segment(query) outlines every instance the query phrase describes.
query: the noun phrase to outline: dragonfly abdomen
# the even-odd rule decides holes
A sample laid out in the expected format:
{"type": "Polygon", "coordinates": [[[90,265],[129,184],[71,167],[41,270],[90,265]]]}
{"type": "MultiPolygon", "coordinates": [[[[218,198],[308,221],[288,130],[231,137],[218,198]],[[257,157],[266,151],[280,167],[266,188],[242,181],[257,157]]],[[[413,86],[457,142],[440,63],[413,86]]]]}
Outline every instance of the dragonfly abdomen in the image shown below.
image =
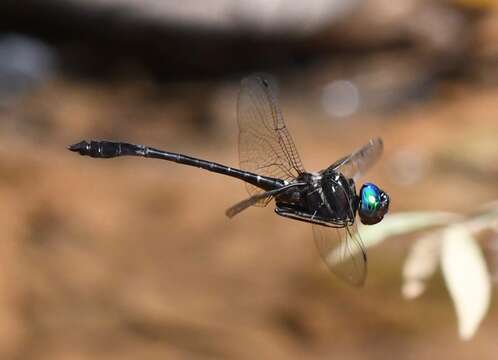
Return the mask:
{"type": "Polygon", "coordinates": [[[213,172],[237,178],[262,189],[268,191],[280,188],[285,185],[284,180],[273,178],[252,173],[213,162],[200,159],[176,153],[160,150],[146,146],[120,142],[102,141],[82,141],[69,147],[69,150],[77,152],[81,155],[96,158],[112,158],[122,156],[138,156],[171,161],[186,165],[193,166],[213,172]]]}

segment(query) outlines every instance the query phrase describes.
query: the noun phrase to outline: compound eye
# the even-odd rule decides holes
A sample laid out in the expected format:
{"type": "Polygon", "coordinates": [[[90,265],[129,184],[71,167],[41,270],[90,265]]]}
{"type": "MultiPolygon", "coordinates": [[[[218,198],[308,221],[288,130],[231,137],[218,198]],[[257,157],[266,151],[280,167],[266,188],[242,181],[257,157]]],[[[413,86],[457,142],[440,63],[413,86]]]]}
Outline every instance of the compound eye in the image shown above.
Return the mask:
{"type": "Polygon", "coordinates": [[[370,183],[365,183],[360,190],[360,196],[358,212],[362,223],[367,225],[371,225],[379,223],[387,212],[389,207],[389,196],[375,185],[370,183]]]}
{"type": "Polygon", "coordinates": [[[380,190],[377,186],[373,184],[368,183],[363,185],[360,192],[361,199],[360,200],[360,211],[364,214],[374,215],[379,208],[381,203],[381,194],[380,190]]]}

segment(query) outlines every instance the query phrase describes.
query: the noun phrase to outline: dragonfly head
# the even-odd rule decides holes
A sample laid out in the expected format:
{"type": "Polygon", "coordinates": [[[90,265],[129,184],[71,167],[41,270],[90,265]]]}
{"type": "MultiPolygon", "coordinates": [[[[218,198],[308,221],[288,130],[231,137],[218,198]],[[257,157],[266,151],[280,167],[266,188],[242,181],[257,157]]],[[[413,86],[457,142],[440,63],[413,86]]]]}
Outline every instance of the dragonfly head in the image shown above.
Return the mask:
{"type": "Polygon", "coordinates": [[[372,225],[381,221],[388,210],[389,206],[389,196],[382,190],[374,184],[370,183],[366,183],[360,188],[358,212],[362,223],[368,225],[372,225]]]}

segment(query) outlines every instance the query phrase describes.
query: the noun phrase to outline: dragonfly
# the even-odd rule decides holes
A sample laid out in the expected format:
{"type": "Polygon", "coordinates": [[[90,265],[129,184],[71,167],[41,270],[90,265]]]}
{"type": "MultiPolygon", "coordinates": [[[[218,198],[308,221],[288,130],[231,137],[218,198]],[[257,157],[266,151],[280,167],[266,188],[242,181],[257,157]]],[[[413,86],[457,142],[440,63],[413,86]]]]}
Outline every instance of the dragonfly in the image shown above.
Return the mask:
{"type": "Polygon", "coordinates": [[[237,119],[239,130],[239,169],[181,154],[157,149],[153,147],[122,142],[85,140],[69,146],[69,150],[94,158],[113,158],[123,156],[135,156],[165,160],[196,167],[235,178],[245,182],[249,197],[235,204],[225,212],[230,219],[251,206],[265,207],[274,199],[276,214],[287,218],[311,223],[315,242],[321,257],[331,271],[350,284],[360,286],[364,284],[367,273],[367,258],[366,249],[358,232],[356,218],[357,214],[363,224],[372,225],[380,222],[389,209],[389,195],[373,183],[364,183],[357,194],[356,181],[379,160],[383,150],[383,141],[379,138],[373,138],[367,144],[324,169],[316,172],[307,172],[304,168],[293,140],[284,120],[278,101],[278,88],[274,78],[267,74],[255,74],[242,79],[237,104],[237,119]]]}

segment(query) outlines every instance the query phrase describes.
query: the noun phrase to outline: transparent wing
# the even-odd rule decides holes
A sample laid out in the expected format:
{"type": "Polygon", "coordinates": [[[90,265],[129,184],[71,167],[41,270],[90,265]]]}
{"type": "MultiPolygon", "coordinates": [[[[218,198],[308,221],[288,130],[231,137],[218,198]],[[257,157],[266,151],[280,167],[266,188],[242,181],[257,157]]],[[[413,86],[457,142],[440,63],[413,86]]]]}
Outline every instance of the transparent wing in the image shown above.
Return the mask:
{"type": "Polygon", "coordinates": [[[257,204],[261,202],[261,201],[265,201],[265,204],[271,200],[273,196],[269,195],[265,192],[260,194],[256,194],[237,203],[227,209],[225,213],[227,217],[231,218],[238,214],[249,207],[257,204]]]}
{"type": "Polygon", "coordinates": [[[312,226],[314,239],[320,255],[330,270],[344,280],[353,285],[358,286],[362,286],[365,281],[367,273],[367,260],[366,249],[358,233],[355,222],[353,224],[342,227],[331,227],[314,224],[312,226]]]}
{"type": "Polygon", "coordinates": [[[355,212],[353,209],[353,203],[354,199],[350,199],[344,189],[342,189],[345,197],[346,195],[349,205],[349,214],[346,220],[339,222],[333,222],[323,225],[313,224],[313,236],[320,255],[330,270],[344,280],[353,285],[360,286],[364,284],[367,273],[367,260],[366,249],[359,235],[355,221],[355,212]]]}
{"type": "Polygon", "coordinates": [[[275,196],[283,193],[293,188],[301,186],[306,185],[306,183],[302,183],[296,182],[297,183],[290,184],[277,189],[263,192],[252,196],[239,202],[227,209],[225,213],[230,219],[242,211],[255,204],[262,200],[269,198],[270,199],[275,196]]]}
{"type": "Polygon", "coordinates": [[[369,141],[369,143],[351,154],[339,160],[330,167],[334,170],[340,172],[348,178],[352,178],[356,181],[372,167],[379,159],[383,151],[383,141],[379,138],[374,138],[369,141]]]}
{"type": "MultiPolygon", "coordinates": [[[[277,100],[278,89],[275,82],[270,75],[256,74],[242,80],[238,99],[237,114],[239,129],[239,157],[240,167],[244,170],[258,174],[284,180],[292,180],[304,171],[300,158],[291,136],[286,127],[277,100]]],[[[250,195],[254,195],[263,192],[263,190],[250,184],[245,184],[250,195]]],[[[269,202],[270,198],[262,198],[255,204],[264,206],[269,202]]]]}

